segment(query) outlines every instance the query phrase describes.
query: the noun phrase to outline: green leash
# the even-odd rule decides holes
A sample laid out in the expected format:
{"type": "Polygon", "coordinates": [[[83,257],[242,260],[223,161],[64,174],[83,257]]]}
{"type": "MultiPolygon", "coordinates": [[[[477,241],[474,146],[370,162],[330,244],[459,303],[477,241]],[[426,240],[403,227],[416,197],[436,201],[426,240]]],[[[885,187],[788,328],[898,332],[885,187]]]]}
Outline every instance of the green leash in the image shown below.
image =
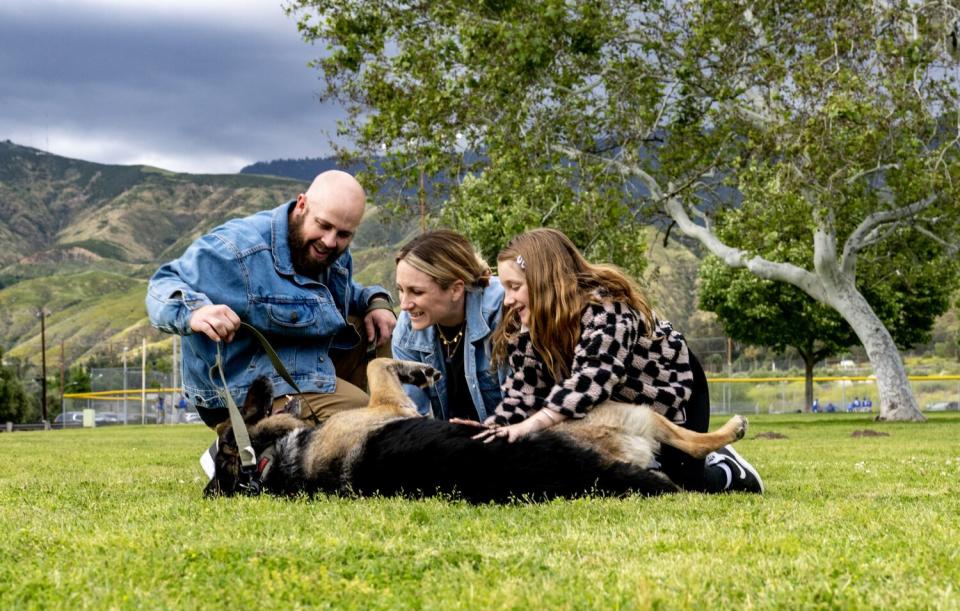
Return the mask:
{"type": "MultiPolygon", "coordinates": [[[[212,369],[216,369],[222,382],[224,390],[224,396],[240,454],[241,463],[244,468],[256,470],[257,460],[256,454],[252,447],[246,425],[236,403],[231,394],[223,372],[221,346],[223,342],[216,342],[217,350],[217,360],[210,372],[211,380],[213,373],[212,369]]],[[[245,328],[253,334],[269,357],[275,370],[299,395],[303,393],[292,378],[279,357],[264,335],[255,328],[247,323],[241,321],[241,327],[245,328]]]]}

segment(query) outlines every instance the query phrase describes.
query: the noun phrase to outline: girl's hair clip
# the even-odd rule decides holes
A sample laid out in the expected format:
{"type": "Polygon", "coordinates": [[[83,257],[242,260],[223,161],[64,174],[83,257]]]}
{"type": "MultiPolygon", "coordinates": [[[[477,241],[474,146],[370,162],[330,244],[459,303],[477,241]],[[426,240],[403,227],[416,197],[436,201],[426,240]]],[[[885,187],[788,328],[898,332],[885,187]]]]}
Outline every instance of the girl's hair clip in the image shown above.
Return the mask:
{"type": "Polygon", "coordinates": [[[518,255],[516,259],[516,264],[519,266],[521,270],[525,270],[525,263],[524,259],[522,255],[518,255]]]}

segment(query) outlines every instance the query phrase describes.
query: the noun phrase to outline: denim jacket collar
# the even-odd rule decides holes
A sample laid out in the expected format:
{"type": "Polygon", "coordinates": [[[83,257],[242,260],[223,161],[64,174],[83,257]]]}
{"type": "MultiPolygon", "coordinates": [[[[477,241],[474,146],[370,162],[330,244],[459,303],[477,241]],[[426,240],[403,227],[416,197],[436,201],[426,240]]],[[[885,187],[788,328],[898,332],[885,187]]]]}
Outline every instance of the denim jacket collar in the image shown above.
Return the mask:
{"type": "Polygon", "coordinates": [[[297,200],[292,200],[286,204],[274,209],[272,221],[272,252],[275,268],[280,275],[291,276],[296,275],[292,262],[292,255],[290,250],[288,238],[289,234],[289,214],[297,200]]]}

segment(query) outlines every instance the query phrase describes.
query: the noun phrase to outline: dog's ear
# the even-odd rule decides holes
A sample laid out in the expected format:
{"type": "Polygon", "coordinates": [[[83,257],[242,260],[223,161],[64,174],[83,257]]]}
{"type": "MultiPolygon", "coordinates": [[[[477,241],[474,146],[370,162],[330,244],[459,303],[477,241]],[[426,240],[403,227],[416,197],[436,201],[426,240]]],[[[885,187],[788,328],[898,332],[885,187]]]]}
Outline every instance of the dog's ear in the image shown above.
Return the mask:
{"type": "Polygon", "coordinates": [[[249,389],[243,405],[240,411],[245,422],[249,425],[254,424],[266,417],[270,415],[273,398],[273,388],[269,379],[265,376],[260,376],[254,380],[249,389]]]}
{"type": "Polygon", "coordinates": [[[208,497],[227,496],[233,496],[236,492],[239,476],[241,463],[235,440],[229,426],[219,439],[216,453],[213,458],[214,468],[214,473],[204,490],[204,496],[208,497]]]}

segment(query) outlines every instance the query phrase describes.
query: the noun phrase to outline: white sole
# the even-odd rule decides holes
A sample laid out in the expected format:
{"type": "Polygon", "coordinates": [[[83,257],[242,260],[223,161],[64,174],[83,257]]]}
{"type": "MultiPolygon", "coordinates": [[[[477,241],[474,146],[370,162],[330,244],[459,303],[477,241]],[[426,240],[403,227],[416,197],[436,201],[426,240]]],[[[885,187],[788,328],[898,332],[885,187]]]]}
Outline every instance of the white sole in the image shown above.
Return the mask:
{"type": "Polygon", "coordinates": [[[766,491],[762,479],[756,469],[735,450],[732,445],[727,445],[725,448],[745,470],[749,471],[756,479],[760,487],[760,495],[766,491]]]}

